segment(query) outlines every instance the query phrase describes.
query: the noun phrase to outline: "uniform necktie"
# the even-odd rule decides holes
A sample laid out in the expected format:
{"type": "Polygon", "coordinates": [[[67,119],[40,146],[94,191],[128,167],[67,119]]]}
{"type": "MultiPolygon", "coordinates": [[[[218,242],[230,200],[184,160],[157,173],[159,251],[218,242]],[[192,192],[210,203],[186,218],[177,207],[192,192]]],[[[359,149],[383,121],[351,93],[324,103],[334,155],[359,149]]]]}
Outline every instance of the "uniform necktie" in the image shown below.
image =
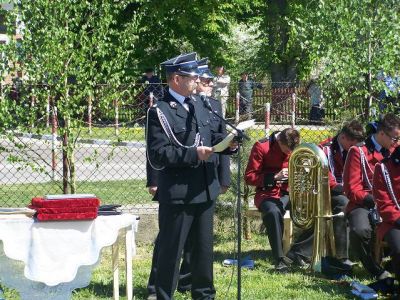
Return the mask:
{"type": "Polygon", "coordinates": [[[347,161],[346,160],[347,155],[348,151],[347,150],[343,150],[342,153],[343,162],[347,161]]]}
{"type": "Polygon", "coordinates": [[[390,155],[390,151],[385,148],[382,147],[380,151],[384,158],[386,158],[390,155]]]}
{"type": "Polygon", "coordinates": [[[186,103],[188,107],[189,111],[190,114],[193,115],[194,115],[194,107],[192,101],[191,103],[191,98],[187,97],[186,97],[184,101],[184,103],[186,103]]]}

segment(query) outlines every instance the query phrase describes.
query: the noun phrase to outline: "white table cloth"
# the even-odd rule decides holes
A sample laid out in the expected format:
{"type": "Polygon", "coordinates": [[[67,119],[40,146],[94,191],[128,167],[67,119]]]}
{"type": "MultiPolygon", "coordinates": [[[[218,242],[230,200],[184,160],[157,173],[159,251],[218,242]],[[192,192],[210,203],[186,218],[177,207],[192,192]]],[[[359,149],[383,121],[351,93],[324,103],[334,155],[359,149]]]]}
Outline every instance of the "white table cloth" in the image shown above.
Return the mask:
{"type": "MultiPolygon", "coordinates": [[[[69,299],[73,290],[86,286],[90,283],[91,273],[98,261],[102,247],[113,245],[116,241],[120,230],[132,226],[135,233],[138,222],[136,216],[128,214],[111,216],[100,216],[96,219],[91,221],[74,221],[36,222],[32,219],[24,216],[0,216],[0,281],[4,284],[19,291],[22,299],[69,299]]],[[[132,251],[136,250],[132,241],[132,251]]]]}

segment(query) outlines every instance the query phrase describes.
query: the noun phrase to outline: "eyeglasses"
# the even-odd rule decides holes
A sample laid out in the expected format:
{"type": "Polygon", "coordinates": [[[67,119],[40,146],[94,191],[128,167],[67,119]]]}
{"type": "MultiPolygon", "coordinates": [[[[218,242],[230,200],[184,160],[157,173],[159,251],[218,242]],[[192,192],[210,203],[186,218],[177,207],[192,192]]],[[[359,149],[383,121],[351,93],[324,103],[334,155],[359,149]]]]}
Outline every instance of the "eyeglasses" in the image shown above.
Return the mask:
{"type": "Polygon", "coordinates": [[[391,136],[391,135],[384,131],[384,132],[393,142],[397,142],[396,143],[400,141],[400,136],[394,137],[391,136]]]}

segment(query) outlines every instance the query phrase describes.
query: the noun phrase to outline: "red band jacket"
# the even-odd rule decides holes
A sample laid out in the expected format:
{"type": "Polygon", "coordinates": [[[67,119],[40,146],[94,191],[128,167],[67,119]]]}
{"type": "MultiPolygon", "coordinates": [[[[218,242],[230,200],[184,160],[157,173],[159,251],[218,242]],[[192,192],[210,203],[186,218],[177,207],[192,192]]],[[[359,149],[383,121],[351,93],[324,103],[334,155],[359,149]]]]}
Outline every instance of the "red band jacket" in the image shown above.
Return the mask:
{"type": "Polygon", "coordinates": [[[273,180],[273,176],[284,168],[288,167],[289,155],[282,152],[278,143],[275,138],[277,133],[273,133],[269,139],[264,139],[257,142],[253,145],[245,173],[245,182],[249,185],[256,186],[256,194],[254,200],[256,207],[259,208],[262,202],[267,198],[280,199],[280,197],[288,191],[288,187],[287,183],[278,183],[273,180]]]}
{"type": "Polygon", "coordinates": [[[379,224],[377,230],[378,238],[383,238],[387,232],[395,226],[395,222],[400,219],[400,209],[396,205],[394,201],[400,199],[400,162],[398,158],[396,163],[396,158],[393,157],[383,162],[389,175],[395,199],[391,196],[382,171],[381,163],[376,163],[373,180],[373,194],[379,212],[383,222],[379,224]]]}
{"type": "Polygon", "coordinates": [[[329,185],[331,189],[335,188],[337,185],[342,184],[343,180],[342,181],[343,175],[344,163],[345,161],[342,156],[341,150],[336,135],[335,137],[326,139],[319,144],[319,146],[324,152],[328,159],[329,169],[329,185]]]}
{"type": "MultiPolygon", "coordinates": [[[[346,212],[349,212],[358,207],[363,207],[364,200],[367,195],[372,194],[373,171],[376,163],[380,162],[384,157],[381,152],[377,151],[371,137],[368,137],[362,146],[355,146],[351,147],[348,153],[343,172],[343,181],[344,191],[349,200],[349,202],[346,208],[346,212]],[[365,159],[365,169],[362,165],[360,149],[364,153],[365,159]]],[[[384,149],[388,154],[389,150],[384,149]]]]}

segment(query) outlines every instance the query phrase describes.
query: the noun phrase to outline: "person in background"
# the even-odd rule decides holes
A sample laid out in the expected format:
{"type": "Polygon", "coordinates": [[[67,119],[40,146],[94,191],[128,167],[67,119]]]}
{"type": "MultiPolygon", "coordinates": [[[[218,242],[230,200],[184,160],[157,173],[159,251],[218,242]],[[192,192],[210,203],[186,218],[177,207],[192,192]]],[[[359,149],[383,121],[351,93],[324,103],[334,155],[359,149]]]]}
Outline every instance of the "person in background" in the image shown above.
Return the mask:
{"type": "Polygon", "coordinates": [[[310,115],[310,120],[311,124],[319,124],[325,116],[325,110],[323,106],[324,99],[322,90],[321,89],[315,80],[311,80],[307,87],[307,91],[310,97],[311,106],[310,115]]]}
{"type": "Polygon", "coordinates": [[[213,84],[214,84],[212,91],[212,97],[220,101],[221,102],[222,110],[222,115],[225,119],[226,114],[227,102],[229,98],[229,92],[230,76],[226,74],[225,73],[225,68],[222,66],[218,66],[216,69],[216,75],[213,80],[213,84]]]}
{"type": "Polygon", "coordinates": [[[263,87],[261,83],[256,83],[253,79],[249,78],[249,76],[248,72],[244,72],[241,74],[241,78],[238,83],[238,88],[240,96],[239,107],[239,114],[244,116],[245,119],[250,119],[252,118],[253,108],[253,97],[254,89],[259,88],[257,89],[262,89],[263,87]]]}
{"type": "Polygon", "coordinates": [[[153,93],[153,103],[163,96],[163,91],[161,81],[159,77],[154,74],[154,68],[147,68],[144,74],[140,79],[139,83],[143,84],[143,91],[139,94],[138,99],[140,107],[141,107],[142,115],[143,116],[139,124],[143,125],[146,121],[146,117],[147,111],[150,105],[150,93],[153,93]]]}
{"type": "Polygon", "coordinates": [[[246,184],[256,187],[256,193],[254,199],[255,205],[262,214],[263,223],[266,228],[268,238],[271,248],[276,271],[282,273],[288,272],[291,261],[283,254],[283,245],[282,241],[284,229],[284,225],[283,218],[288,207],[289,201],[288,186],[287,182],[288,176],[288,163],[290,155],[293,150],[300,142],[300,133],[296,130],[291,128],[287,128],[280,132],[275,132],[269,137],[258,141],[254,144],[250,154],[244,177],[246,184]]]}
{"type": "Polygon", "coordinates": [[[373,260],[373,243],[375,232],[375,228],[379,221],[379,217],[376,216],[376,206],[372,192],[372,187],[375,164],[380,162],[385,158],[389,157],[391,149],[398,143],[400,136],[400,118],[390,112],[376,122],[376,132],[371,134],[365,141],[363,145],[360,145],[351,147],[348,153],[343,172],[343,184],[344,192],[349,201],[346,207],[346,212],[349,223],[350,237],[350,247],[359,257],[366,270],[378,279],[383,279],[389,276],[389,273],[373,260]]]}

